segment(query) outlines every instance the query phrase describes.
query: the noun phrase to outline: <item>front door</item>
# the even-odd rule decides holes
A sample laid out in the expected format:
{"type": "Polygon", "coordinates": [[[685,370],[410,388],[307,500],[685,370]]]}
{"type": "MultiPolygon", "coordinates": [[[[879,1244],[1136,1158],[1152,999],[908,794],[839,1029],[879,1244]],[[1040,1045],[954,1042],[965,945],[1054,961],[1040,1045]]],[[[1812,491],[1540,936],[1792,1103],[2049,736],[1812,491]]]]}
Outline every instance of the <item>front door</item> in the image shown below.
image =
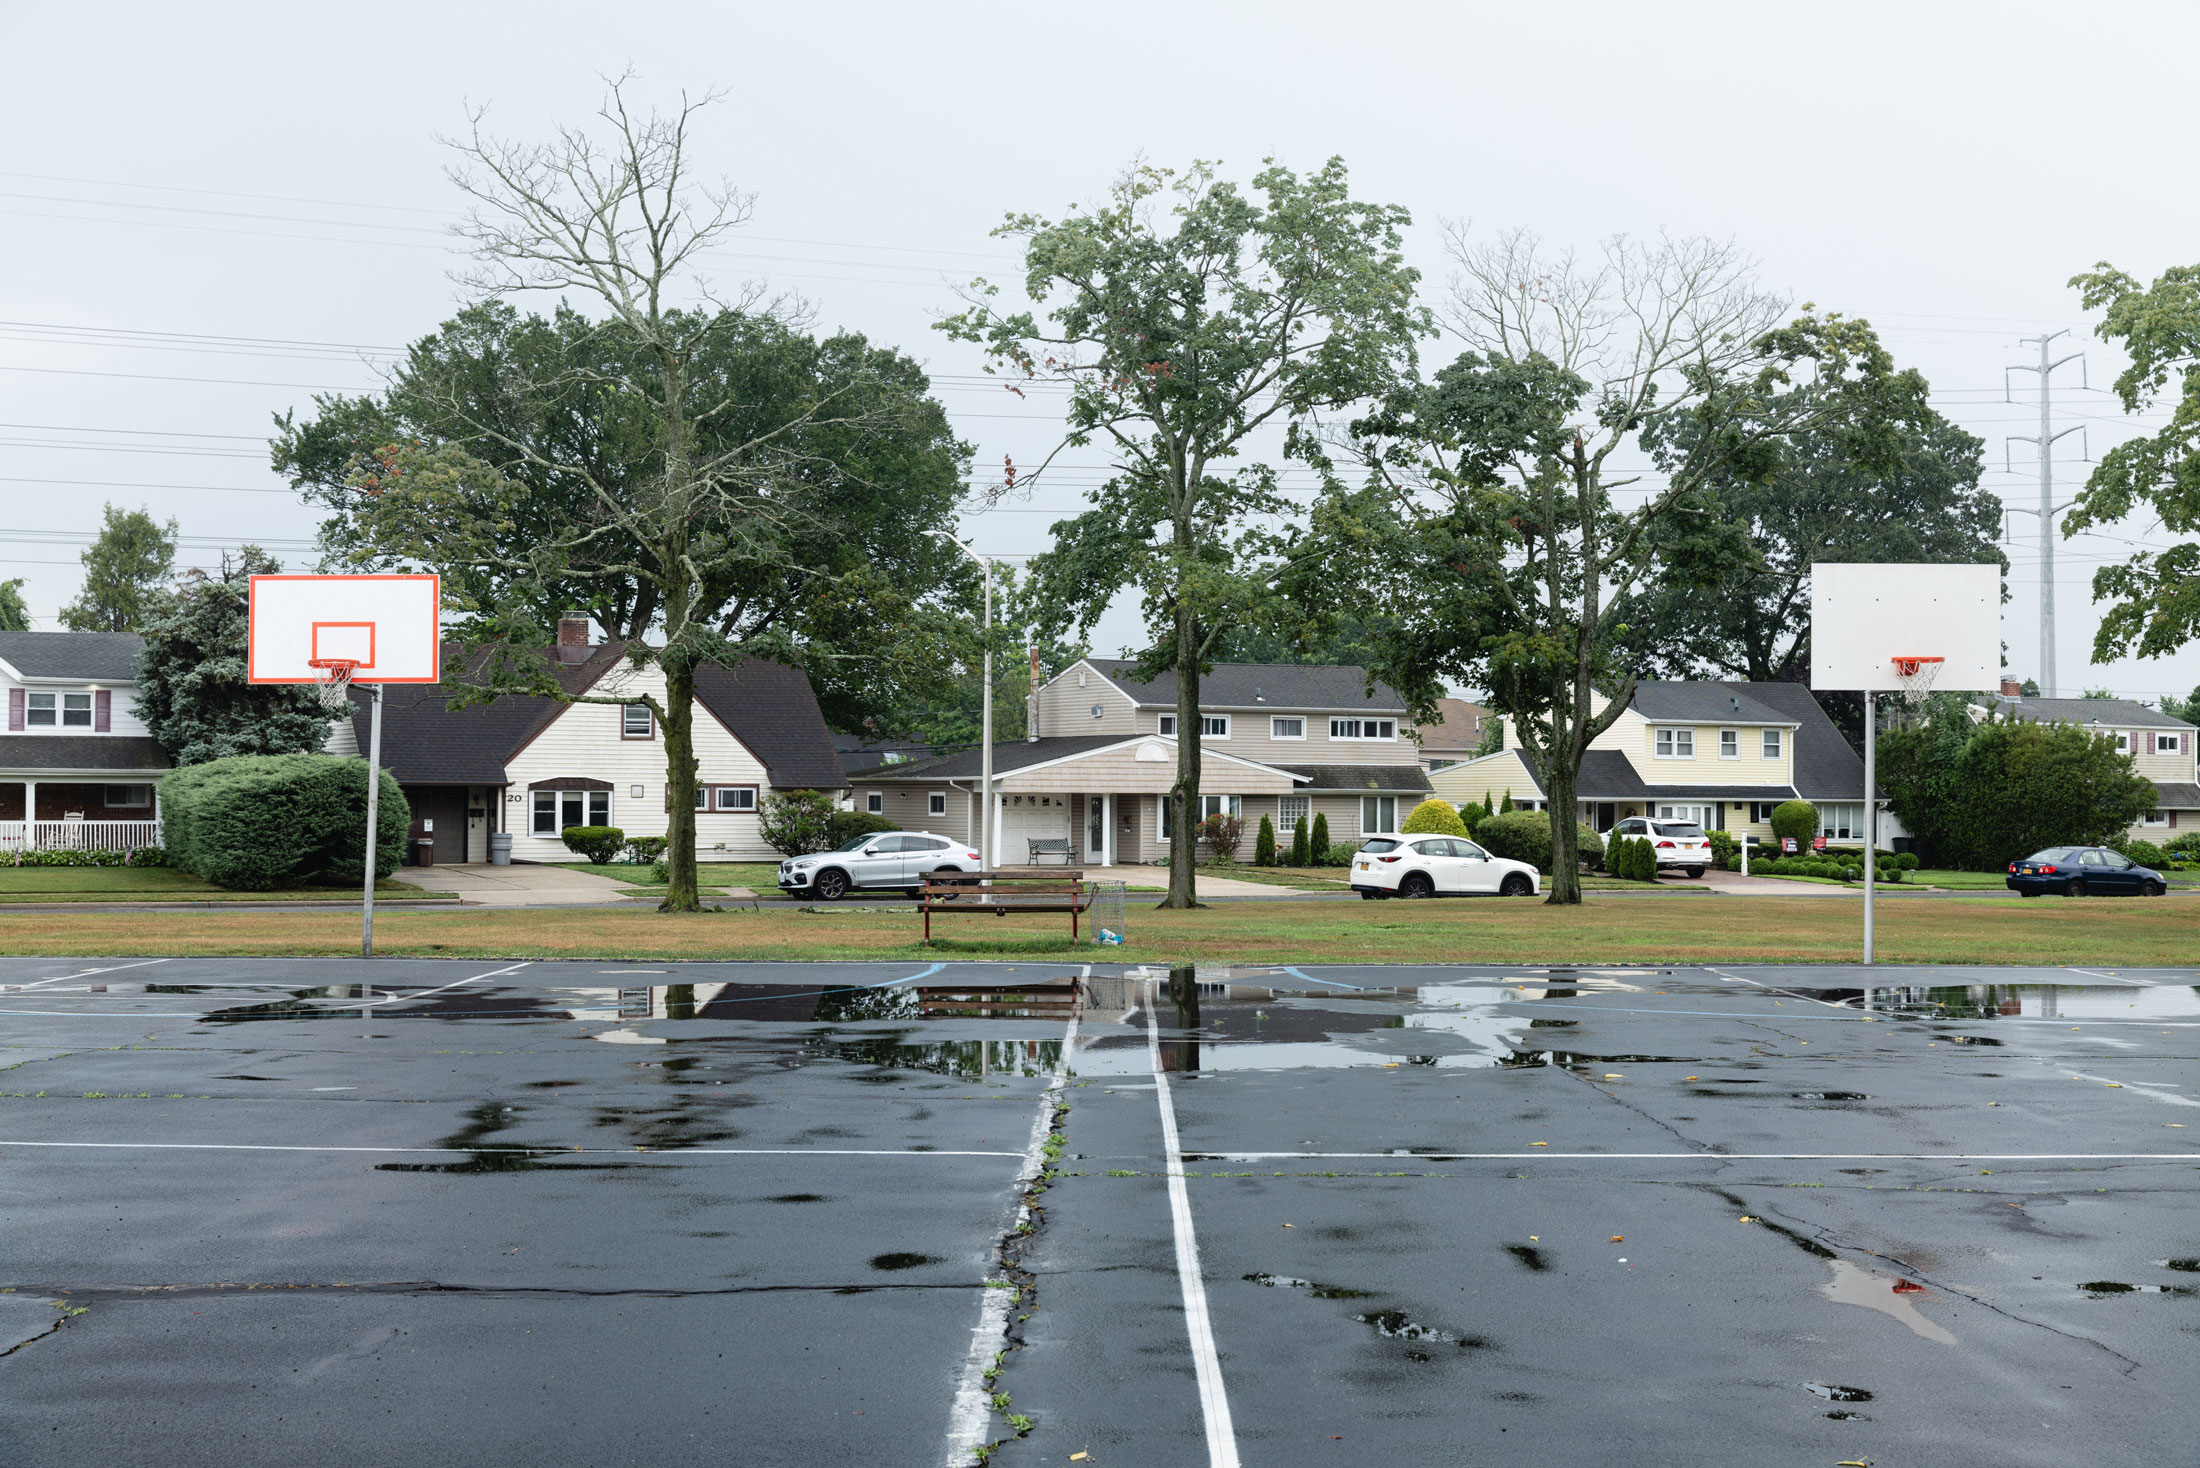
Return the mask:
{"type": "Polygon", "coordinates": [[[1113,865],[1108,858],[1108,797],[1104,795],[1087,795],[1086,800],[1086,835],[1083,862],[1099,866],[1113,865]]]}

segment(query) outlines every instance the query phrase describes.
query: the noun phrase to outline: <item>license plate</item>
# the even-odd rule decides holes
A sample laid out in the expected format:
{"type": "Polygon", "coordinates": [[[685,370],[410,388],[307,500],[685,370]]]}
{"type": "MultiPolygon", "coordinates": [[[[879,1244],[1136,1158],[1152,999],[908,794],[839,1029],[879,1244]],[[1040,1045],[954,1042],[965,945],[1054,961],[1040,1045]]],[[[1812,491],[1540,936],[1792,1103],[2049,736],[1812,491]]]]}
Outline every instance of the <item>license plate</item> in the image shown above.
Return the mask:
{"type": "Polygon", "coordinates": [[[1365,862],[1355,863],[1356,870],[1363,871],[1367,871],[1371,870],[1371,865],[1365,862]]]}

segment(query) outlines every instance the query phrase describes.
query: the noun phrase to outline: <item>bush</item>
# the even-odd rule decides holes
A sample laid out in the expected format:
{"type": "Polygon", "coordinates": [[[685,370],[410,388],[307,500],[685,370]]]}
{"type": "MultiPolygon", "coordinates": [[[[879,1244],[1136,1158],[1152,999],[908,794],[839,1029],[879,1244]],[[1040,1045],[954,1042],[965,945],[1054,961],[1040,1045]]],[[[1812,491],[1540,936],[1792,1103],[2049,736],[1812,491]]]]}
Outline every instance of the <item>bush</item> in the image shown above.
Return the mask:
{"type": "Polygon", "coordinates": [[[1333,844],[1326,848],[1318,865],[1337,867],[1349,867],[1358,851],[1358,847],[1346,844],[1333,844]]]}
{"type": "Polygon", "coordinates": [[[1552,846],[1549,816],[1545,813],[1529,811],[1507,811],[1486,818],[1477,826],[1476,841],[1495,856],[1528,863],[1547,873],[1551,870],[1552,846]]]}
{"type": "MultiPolygon", "coordinates": [[[[174,771],[161,781],[160,796],[169,863],[219,886],[242,890],[265,890],[308,883],[359,883],[364,876],[367,761],[317,753],[225,757],[174,771]]],[[[397,869],[404,850],[411,814],[395,777],[381,771],[374,865],[379,878],[397,869]]]]}
{"type": "Polygon", "coordinates": [[[2151,783],[2135,775],[2132,756],[2116,752],[2111,738],[2072,725],[1989,720],[1976,726],[1954,714],[1933,724],[1889,731],[1880,741],[1880,772],[1898,816],[1940,865],[1971,871],[1999,871],[2011,858],[2049,846],[2113,843],[2158,798],[2151,783]]]}
{"type": "Polygon", "coordinates": [[[866,812],[834,809],[828,817],[824,849],[836,849],[860,836],[901,829],[896,823],[882,816],[866,812]]]}
{"type": "Polygon", "coordinates": [[[1655,859],[1653,849],[1646,838],[1621,836],[1614,839],[1607,850],[1606,865],[1608,872],[1615,878],[1629,880],[1653,880],[1655,875],[1655,859]],[[1646,875],[1645,858],[1649,863],[1646,875]]]}
{"type": "Polygon", "coordinates": [[[1242,837],[1244,823],[1241,816],[1218,813],[1202,818],[1196,829],[1197,842],[1207,849],[1207,861],[1216,864],[1234,864],[1235,854],[1242,837]]]}
{"type": "Polygon", "coordinates": [[[1920,858],[1913,852],[1897,853],[1893,858],[1894,863],[1903,871],[1913,871],[1920,868],[1920,858]]]}
{"type": "Polygon", "coordinates": [[[8,858],[13,865],[36,867],[164,867],[170,865],[168,854],[160,847],[148,846],[129,851],[70,849],[20,851],[11,853],[8,858]]]}
{"type": "Polygon", "coordinates": [[[1515,807],[1509,788],[1504,794],[1502,802],[1494,814],[1507,814],[1514,813],[1515,807]]]}
{"type": "Polygon", "coordinates": [[[2168,856],[2162,847],[2144,839],[2127,837],[2109,844],[2116,850],[2136,864],[2159,870],[2167,864],[2168,856]]]}
{"type": "Polygon", "coordinates": [[[1463,837],[1469,834],[1459,812],[1443,799],[1432,797],[1415,806],[1400,827],[1401,834],[1437,834],[1463,837]]]}
{"type": "Polygon", "coordinates": [[[660,862],[667,846],[667,837],[635,837],[628,839],[621,859],[630,864],[651,865],[660,862]]]}
{"type": "Polygon", "coordinates": [[[1706,838],[1713,851],[1713,867],[1718,870],[1732,870],[1737,866],[1738,843],[1732,834],[1723,830],[1706,831],[1706,838]]]}
{"type": "Polygon", "coordinates": [[[2200,830],[2181,834],[2162,844],[2165,852],[2180,855],[2190,859],[2200,859],[2200,830]]]}
{"type": "Polygon", "coordinates": [[[1327,858],[1331,843],[1329,827],[1325,813],[1316,812],[1313,817],[1310,839],[1310,853],[1318,864],[1331,864],[1327,858]]]}
{"type": "Polygon", "coordinates": [[[1265,867],[1276,865],[1276,834],[1272,820],[1268,815],[1262,814],[1256,837],[1254,859],[1255,864],[1265,867]]]}
{"type": "Polygon", "coordinates": [[[1603,866],[1606,855],[1606,845],[1603,837],[1586,823],[1577,825],[1577,841],[1579,858],[1592,869],[1603,866]]]}
{"type": "Polygon", "coordinates": [[[835,809],[831,798],[819,791],[793,791],[783,796],[767,794],[760,803],[759,835],[766,844],[784,856],[792,857],[825,850],[835,843],[829,840],[835,809]]]}
{"type": "Polygon", "coordinates": [[[1290,856],[1290,865],[1297,867],[1305,867],[1312,864],[1312,851],[1307,818],[1302,816],[1295,821],[1290,856]]]}
{"type": "Polygon", "coordinates": [[[1796,840],[1804,850],[1819,832],[1819,812],[1811,802],[1797,800],[1785,802],[1777,806],[1771,815],[1770,824],[1776,837],[1796,840]]]}
{"type": "Polygon", "coordinates": [[[649,874],[649,882],[654,885],[668,885],[670,878],[669,866],[663,859],[656,859],[650,865],[649,874]]]}
{"type": "Polygon", "coordinates": [[[609,826],[567,826],[560,831],[560,838],[568,849],[591,863],[600,865],[612,863],[628,843],[621,828],[609,826]]]}

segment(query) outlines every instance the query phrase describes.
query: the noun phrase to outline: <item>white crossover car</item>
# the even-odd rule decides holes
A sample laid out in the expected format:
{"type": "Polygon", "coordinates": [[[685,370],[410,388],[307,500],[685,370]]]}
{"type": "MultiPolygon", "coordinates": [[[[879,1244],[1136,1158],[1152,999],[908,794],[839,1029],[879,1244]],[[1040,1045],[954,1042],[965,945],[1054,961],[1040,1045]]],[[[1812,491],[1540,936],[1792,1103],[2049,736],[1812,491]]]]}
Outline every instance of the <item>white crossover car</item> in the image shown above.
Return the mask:
{"type": "Polygon", "coordinates": [[[1611,841],[1619,837],[1648,838],[1652,843],[1658,867],[1681,867],[1689,878],[1702,878],[1712,860],[1712,850],[1703,829],[1694,822],[1633,817],[1619,822],[1606,836],[1607,850],[1611,841]]]}
{"type": "Polygon", "coordinates": [[[1439,835],[1370,838],[1353,857],[1350,885],[1366,900],[1391,897],[1414,898],[1461,895],[1529,896],[1539,891],[1539,871],[1531,864],[1491,856],[1471,840],[1439,835]]]}
{"type": "Polygon", "coordinates": [[[851,840],[834,851],[791,858],[779,864],[776,883],[786,894],[834,902],[853,889],[894,889],[913,891],[935,872],[976,872],[982,870],[981,854],[960,842],[926,832],[875,832],[851,840]]]}

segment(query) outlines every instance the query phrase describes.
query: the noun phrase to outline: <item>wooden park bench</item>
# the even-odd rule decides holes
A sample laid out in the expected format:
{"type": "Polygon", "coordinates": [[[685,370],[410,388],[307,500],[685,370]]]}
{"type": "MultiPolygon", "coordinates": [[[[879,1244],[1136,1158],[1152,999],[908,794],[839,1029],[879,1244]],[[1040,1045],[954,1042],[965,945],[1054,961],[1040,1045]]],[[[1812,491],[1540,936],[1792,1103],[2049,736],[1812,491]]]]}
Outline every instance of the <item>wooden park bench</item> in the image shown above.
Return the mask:
{"type": "Polygon", "coordinates": [[[1072,859],[1071,844],[1067,838],[1037,838],[1026,841],[1032,865],[1039,865],[1042,858],[1058,857],[1062,866],[1068,866],[1072,859]]]}
{"type": "Polygon", "coordinates": [[[1057,873],[1025,871],[928,873],[919,892],[924,917],[924,942],[930,943],[933,915],[952,915],[1068,912],[1070,916],[1073,942],[1079,935],[1079,917],[1092,906],[1093,890],[1077,869],[1057,873]]]}
{"type": "Polygon", "coordinates": [[[1080,1010],[1084,991],[1075,973],[1049,980],[1023,983],[995,982],[922,984],[915,986],[922,1014],[929,1016],[992,1018],[1067,1018],[1080,1010]]]}

